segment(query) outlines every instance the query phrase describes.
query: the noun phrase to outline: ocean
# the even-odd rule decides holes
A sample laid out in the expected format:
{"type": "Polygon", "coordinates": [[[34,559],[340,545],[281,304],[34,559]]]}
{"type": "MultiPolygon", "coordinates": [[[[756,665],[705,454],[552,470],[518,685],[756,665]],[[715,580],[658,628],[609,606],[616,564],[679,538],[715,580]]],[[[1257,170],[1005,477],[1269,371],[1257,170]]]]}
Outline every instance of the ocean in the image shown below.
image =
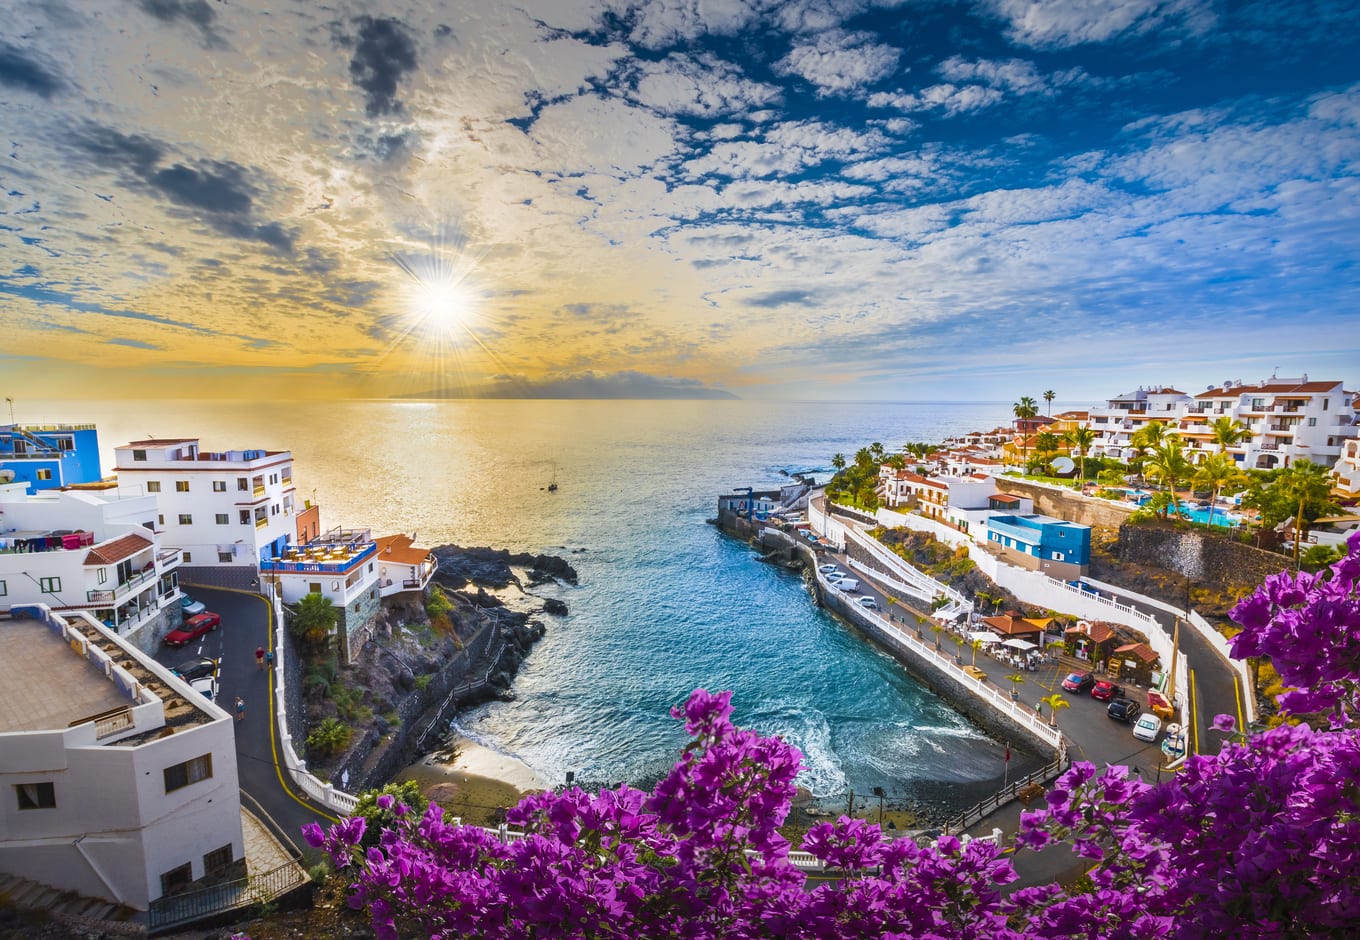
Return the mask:
{"type": "Polygon", "coordinates": [[[843,805],[847,789],[864,795],[881,786],[892,803],[936,809],[970,802],[993,791],[1002,777],[1004,748],[915,682],[895,661],[813,604],[799,576],[759,562],[750,548],[709,526],[718,495],[740,487],[775,487],[797,471],[829,471],[831,458],[880,441],[891,453],[909,440],[930,441],[1007,422],[1010,408],[1004,403],[777,403],[738,401],[356,401],[259,405],[245,402],[15,402],[20,422],[95,422],[107,471],[114,446],[146,437],[198,437],[206,450],[262,448],[292,450],[298,496],[320,504],[323,526],[415,533],[418,545],[481,545],[564,555],[578,571],[580,584],[539,589],[568,603],[570,616],[546,619],[548,634],[535,647],[514,683],[515,701],[490,703],[458,714],[456,728],[467,737],[522,760],[552,784],[573,772],[579,781],[646,784],[668,769],[685,741],[682,725],[668,713],[694,688],[732,689],[737,723],[786,738],[804,753],[802,783],[825,805],[843,805]]]}

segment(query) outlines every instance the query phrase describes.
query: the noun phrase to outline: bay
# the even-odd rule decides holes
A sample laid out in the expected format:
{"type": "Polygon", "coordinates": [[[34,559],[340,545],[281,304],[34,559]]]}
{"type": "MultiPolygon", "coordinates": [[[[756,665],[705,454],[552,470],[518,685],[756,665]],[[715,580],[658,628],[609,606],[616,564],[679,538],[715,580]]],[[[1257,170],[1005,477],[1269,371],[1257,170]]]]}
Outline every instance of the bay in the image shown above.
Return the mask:
{"type": "Polygon", "coordinates": [[[17,402],[20,421],[96,422],[107,470],[114,446],[146,437],[198,437],[206,450],[257,448],[292,450],[298,496],[320,504],[323,527],[371,528],[375,534],[415,531],[419,545],[482,545],[563,555],[578,569],[580,585],[541,589],[568,602],[570,616],[554,619],[515,680],[515,701],[491,703],[458,715],[457,728],[471,738],[524,761],[546,780],[647,783],[669,767],[684,742],[683,727],[669,713],[693,688],[732,689],[737,722],[788,739],[806,755],[801,783],[827,804],[881,785],[891,801],[927,806],[955,805],[995,789],[1005,749],[918,684],[893,660],[811,603],[801,577],[755,561],[751,549],[708,526],[718,495],[742,486],[773,487],[789,480],[781,471],[829,470],[831,457],[880,441],[892,452],[909,440],[929,440],[1006,423],[1010,406],[1002,403],[824,403],[499,400],[495,401],[182,402],[17,402]]]}

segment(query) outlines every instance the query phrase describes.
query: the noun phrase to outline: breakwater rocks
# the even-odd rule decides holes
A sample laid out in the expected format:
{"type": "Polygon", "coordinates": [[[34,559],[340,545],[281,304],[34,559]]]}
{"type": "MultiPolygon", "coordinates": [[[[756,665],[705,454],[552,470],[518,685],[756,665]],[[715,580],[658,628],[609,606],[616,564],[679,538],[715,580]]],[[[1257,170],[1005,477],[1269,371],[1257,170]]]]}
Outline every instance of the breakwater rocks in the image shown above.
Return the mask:
{"type": "MultiPolygon", "coordinates": [[[[575,584],[576,572],[560,557],[445,545],[433,550],[441,563],[435,579],[449,605],[429,620],[404,622],[386,613],[356,662],[335,679],[351,692],[340,696],[350,713],[337,715],[355,729],[349,748],[326,772],[332,781],[353,793],[381,786],[422,754],[443,744],[446,725],[458,708],[512,695],[511,686],[521,663],[546,631],[541,614],[566,614],[564,602],[528,595],[511,565],[529,569],[529,585],[560,580],[575,584]]],[[[336,696],[319,690],[311,704],[334,714],[336,696]]],[[[314,725],[329,716],[309,707],[309,724],[314,725]]]]}

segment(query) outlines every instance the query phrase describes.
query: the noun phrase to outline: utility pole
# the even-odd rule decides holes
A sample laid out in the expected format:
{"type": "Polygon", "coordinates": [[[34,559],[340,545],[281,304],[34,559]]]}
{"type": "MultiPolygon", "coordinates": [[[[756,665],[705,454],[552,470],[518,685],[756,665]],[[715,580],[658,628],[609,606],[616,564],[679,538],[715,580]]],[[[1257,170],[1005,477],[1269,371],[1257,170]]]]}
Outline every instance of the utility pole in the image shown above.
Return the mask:
{"type": "Polygon", "coordinates": [[[884,803],[885,793],[882,786],[873,786],[873,792],[879,799],[880,806],[878,823],[881,829],[883,824],[884,810],[884,803]]]}

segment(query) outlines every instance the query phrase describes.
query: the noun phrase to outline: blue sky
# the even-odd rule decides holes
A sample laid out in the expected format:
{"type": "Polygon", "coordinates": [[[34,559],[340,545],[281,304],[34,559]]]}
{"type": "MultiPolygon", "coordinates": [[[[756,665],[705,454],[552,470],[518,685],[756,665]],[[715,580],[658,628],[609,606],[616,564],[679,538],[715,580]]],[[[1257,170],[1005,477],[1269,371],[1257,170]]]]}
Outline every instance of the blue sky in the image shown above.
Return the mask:
{"type": "Polygon", "coordinates": [[[9,396],[35,381],[80,394],[250,396],[493,395],[1004,400],[1053,388],[1063,402],[1100,399],[1143,384],[1203,385],[1280,374],[1359,381],[1360,19],[1346,3],[1049,2],[607,2],[290,4],[188,0],[20,3],[0,1],[0,115],[7,143],[0,169],[0,380],[9,396]]]}

